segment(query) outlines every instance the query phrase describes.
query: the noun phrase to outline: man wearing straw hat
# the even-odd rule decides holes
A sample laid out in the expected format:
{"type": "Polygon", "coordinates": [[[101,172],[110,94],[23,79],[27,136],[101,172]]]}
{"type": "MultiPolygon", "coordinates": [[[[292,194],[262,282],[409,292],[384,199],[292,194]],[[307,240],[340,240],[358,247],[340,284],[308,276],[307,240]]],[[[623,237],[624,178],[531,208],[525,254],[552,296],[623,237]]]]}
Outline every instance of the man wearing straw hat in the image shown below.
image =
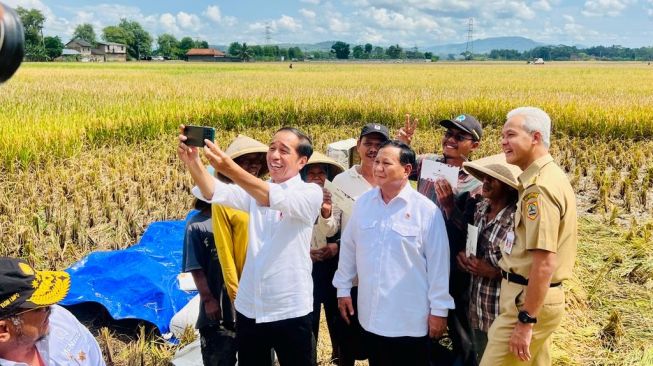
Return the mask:
{"type": "Polygon", "coordinates": [[[549,350],[552,334],[562,321],[565,305],[565,297],[561,282],[571,277],[576,255],[577,239],[577,217],[575,195],[566,175],[549,154],[551,123],[550,117],[541,109],[532,107],[521,107],[509,112],[502,131],[502,148],[508,163],[516,165],[524,171],[519,175],[520,191],[515,220],[515,241],[504,243],[500,265],[503,277],[500,293],[500,314],[489,330],[487,347],[481,362],[484,366],[505,365],[551,365],[549,350]]]}
{"type": "Polygon", "coordinates": [[[518,195],[517,188],[518,184],[517,177],[522,171],[518,167],[506,163],[504,154],[498,154],[469,162],[465,162],[462,167],[477,179],[483,182],[482,191],[483,200],[477,204],[473,222],[468,227],[468,248],[464,251],[460,251],[457,256],[458,266],[467,272],[471,274],[469,304],[468,312],[471,331],[472,343],[478,361],[480,361],[487,343],[487,333],[490,326],[499,313],[499,293],[501,278],[501,274],[498,262],[501,258],[501,248],[505,242],[514,242],[514,217],[518,195]]]}
{"type": "Polygon", "coordinates": [[[369,348],[371,366],[429,365],[428,337],[441,337],[446,328],[448,310],[455,306],[448,290],[449,260],[449,248],[442,214],[435,204],[412,188],[407,180],[415,163],[415,153],[404,143],[395,140],[384,143],[378,153],[374,165],[374,175],[378,186],[364,194],[355,202],[350,221],[342,234],[339,266],[333,281],[337,291],[341,315],[345,320],[354,314],[350,292],[355,276],[359,278],[358,314],[369,348]]]}
{"type": "Polygon", "coordinates": [[[64,299],[70,288],[70,276],[64,271],[37,271],[23,259],[0,257],[0,365],[6,366],[47,365],[78,365],[101,366],[105,365],[100,349],[94,337],[68,310],[56,304],[64,299]]]}
{"type": "Polygon", "coordinates": [[[344,171],[343,167],[334,160],[318,152],[314,152],[307,164],[302,170],[302,178],[309,183],[314,183],[323,188],[324,196],[320,214],[314,226],[311,242],[311,258],[313,262],[312,276],[314,289],[313,294],[313,333],[316,340],[318,340],[321,308],[324,303],[324,310],[332,348],[331,360],[338,360],[338,353],[339,339],[336,335],[336,322],[339,315],[338,311],[336,290],[332,283],[333,277],[338,266],[339,237],[342,212],[338,207],[332,204],[330,192],[324,188],[326,179],[333,181],[334,177],[344,171]]]}
{"type": "MultiPolygon", "coordinates": [[[[200,295],[200,305],[196,328],[200,332],[202,359],[205,366],[236,365],[235,331],[235,322],[232,303],[238,288],[238,283],[244,264],[247,245],[247,231],[248,217],[247,213],[217,204],[212,205],[197,199],[194,206],[199,212],[188,220],[184,239],[183,264],[183,271],[191,273],[200,295]]],[[[264,144],[245,136],[239,134],[225,152],[242,168],[252,175],[259,177],[268,171],[264,167],[267,148],[264,144]]],[[[218,173],[218,178],[230,184],[229,179],[218,173]]]]}
{"type": "Polygon", "coordinates": [[[227,184],[212,176],[203,165],[197,148],[186,146],[183,124],[180,128],[178,155],[189,171],[196,185],[193,189],[193,194],[200,199],[229,206],[249,213],[247,254],[235,301],[237,330],[238,364],[242,366],[257,366],[270,364],[270,350],[275,349],[281,366],[295,365],[308,366],[316,364],[312,331],[312,264],[309,253],[312,230],[323,202],[323,191],[318,185],[302,182],[299,173],[313,153],[311,139],[296,128],[286,127],[277,130],[268,146],[266,161],[271,180],[263,181],[252,175],[239,166],[220,148],[209,140],[205,140],[204,153],[216,171],[230,179],[235,184],[227,184]]]}

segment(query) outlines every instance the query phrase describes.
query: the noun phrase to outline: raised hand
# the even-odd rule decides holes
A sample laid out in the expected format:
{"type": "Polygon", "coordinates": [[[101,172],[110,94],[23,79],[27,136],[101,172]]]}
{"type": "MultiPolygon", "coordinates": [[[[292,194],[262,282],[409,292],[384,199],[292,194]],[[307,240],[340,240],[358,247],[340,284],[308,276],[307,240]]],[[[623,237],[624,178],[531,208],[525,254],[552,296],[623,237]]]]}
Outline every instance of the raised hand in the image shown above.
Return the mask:
{"type": "Polygon", "coordinates": [[[177,153],[181,161],[188,166],[190,164],[196,160],[199,160],[199,149],[196,147],[189,146],[184,143],[188,139],[184,134],[185,127],[183,124],[179,126],[180,133],[178,137],[178,142],[179,140],[178,146],[177,153]]]}
{"type": "Polygon", "coordinates": [[[417,118],[412,119],[412,122],[410,117],[411,115],[407,113],[405,123],[403,127],[399,129],[395,138],[409,145],[410,145],[413,136],[417,127],[418,122],[417,118]]]}
{"type": "Polygon", "coordinates": [[[229,177],[230,168],[231,170],[235,164],[231,158],[225,152],[221,150],[219,146],[209,140],[205,140],[205,145],[204,149],[205,155],[211,164],[217,172],[220,172],[229,177]]]}
{"type": "Polygon", "coordinates": [[[331,216],[332,212],[332,202],[331,193],[325,188],[323,188],[323,202],[321,208],[321,216],[326,219],[327,219],[331,216]]]}

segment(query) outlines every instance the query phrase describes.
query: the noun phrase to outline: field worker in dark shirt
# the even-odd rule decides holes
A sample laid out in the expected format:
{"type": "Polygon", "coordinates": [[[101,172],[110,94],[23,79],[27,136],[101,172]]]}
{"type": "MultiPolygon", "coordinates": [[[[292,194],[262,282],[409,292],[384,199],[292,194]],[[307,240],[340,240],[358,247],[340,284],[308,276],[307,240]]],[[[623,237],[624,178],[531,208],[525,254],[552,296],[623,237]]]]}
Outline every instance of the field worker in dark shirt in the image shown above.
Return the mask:
{"type": "Polygon", "coordinates": [[[224,366],[236,364],[235,330],[234,325],[234,315],[231,301],[226,291],[221,268],[214,239],[211,218],[211,205],[201,200],[195,200],[195,209],[200,211],[188,220],[185,233],[183,253],[183,271],[191,273],[200,295],[200,305],[199,314],[196,326],[200,333],[201,349],[204,366],[224,366]]]}

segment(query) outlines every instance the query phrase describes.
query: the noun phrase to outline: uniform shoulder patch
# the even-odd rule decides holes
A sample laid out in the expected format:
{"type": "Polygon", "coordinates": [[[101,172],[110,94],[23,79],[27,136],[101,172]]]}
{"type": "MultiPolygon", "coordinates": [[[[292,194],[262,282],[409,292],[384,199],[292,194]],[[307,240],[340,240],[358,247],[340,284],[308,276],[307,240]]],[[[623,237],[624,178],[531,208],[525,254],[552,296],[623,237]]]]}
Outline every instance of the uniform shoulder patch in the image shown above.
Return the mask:
{"type": "Polygon", "coordinates": [[[526,194],[524,198],[525,205],[526,217],[531,220],[537,219],[539,215],[539,206],[538,201],[539,193],[535,192],[531,192],[526,194]]]}

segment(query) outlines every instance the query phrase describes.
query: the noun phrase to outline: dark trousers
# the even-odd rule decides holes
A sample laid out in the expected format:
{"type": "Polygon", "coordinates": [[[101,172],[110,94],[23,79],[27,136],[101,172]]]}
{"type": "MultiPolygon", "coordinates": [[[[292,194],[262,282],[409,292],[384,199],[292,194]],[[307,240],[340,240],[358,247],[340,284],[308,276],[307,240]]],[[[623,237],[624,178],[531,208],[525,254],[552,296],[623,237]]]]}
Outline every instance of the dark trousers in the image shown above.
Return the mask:
{"type": "Polygon", "coordinates": [[[312,331],[317,344],[318,339],[321,309],[321,305],[324,304],[324,308],[327,326],[333,350],[338,350],[338,340],[336,326],[337,317],[340,317],[339,313],[336,295],[322,302],[314,299],[313,316],[313,327],[312,331]]]}
{"type": "Polygon", "coordinates": [[[368,353],[364,335],[365,331],[361,326],[358,319],[357,298],[357,291],[358,287],[351,288],[351,294],[354,312],[354,316],[349,316],[350,324],[346,324],[339,314],[337,318],[339,355],[338,366],[354,366],[356,360],[364,360],[368,358],[368,353]]]}
{"type": "Polygon", "coordinates": [[[385,337],[368,332],[364,332],[369,349],[369,366],[403,366],[407,365],[416,366],[428,366],[429,362],[428,343],[428,336],[418,337],[385,337]]]}
{"type": "Polygon", "coordinates": [[[213,325],[204,327],[199,329],[202,358],[204,366],[232,366],[236,364],[236,337],[235,332],[218,325],[213,325]]]}
{"type": "Polygon", "coordinates": [[[256,324],[255,320],[248,318],[237,312],[236,330],[237,329],[236,337],[238,349],[238,366],[271,366],[271,348],[275,351],[281,366],[316,366],[316,360],[315,343],[312,332],[312,313],[300,317],[265,323],[256,324]]]}

